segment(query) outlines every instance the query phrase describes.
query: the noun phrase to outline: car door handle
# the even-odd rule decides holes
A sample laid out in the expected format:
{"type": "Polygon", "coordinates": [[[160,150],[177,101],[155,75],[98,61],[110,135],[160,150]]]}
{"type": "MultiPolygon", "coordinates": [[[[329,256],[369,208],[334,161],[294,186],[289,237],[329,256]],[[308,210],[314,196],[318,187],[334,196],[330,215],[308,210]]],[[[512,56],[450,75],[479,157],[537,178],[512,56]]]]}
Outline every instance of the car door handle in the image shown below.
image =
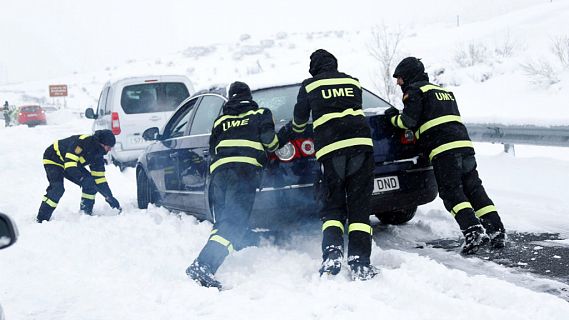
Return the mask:
{"type": "Polygon", "coordinates": [[[203,153],[204,157],[208,157],[210,155],[208,150],[203,150],[203,153]]]}
{"type": "Polygon", "coordinates": [[[173,152],[175,153],[170,153],[169,156],[171,159],[177,158],[177,153],[173,152]]]}
{"type": "Polygon", "coordinates": [[[156,121],[161,119],[161,117],[155,116],[154,116],[149,119],[152,121],[156,121]]]}

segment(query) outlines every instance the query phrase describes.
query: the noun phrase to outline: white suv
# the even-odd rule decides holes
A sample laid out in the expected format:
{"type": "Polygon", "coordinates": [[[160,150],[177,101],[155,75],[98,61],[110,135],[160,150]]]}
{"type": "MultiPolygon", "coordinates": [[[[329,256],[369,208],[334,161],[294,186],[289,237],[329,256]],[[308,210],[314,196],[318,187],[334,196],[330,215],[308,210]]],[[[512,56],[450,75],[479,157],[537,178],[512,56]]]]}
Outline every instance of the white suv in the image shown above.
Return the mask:
{"type": "Polygon", "coordinates": [[[100,95],[96,112],[90,107],[85,112],[86,117],[94,120],[92,130],[109,129],[115,134],[117,142],[115,146],[109,154],[109,160],[122,169],[127,166],[134,165],[139,156],[150,142],[144,140],[141,134],[149,127],[162,127],[178,105],[195,92],[188,77],[176,75],[133,77],[107,82],[100,95]]]}

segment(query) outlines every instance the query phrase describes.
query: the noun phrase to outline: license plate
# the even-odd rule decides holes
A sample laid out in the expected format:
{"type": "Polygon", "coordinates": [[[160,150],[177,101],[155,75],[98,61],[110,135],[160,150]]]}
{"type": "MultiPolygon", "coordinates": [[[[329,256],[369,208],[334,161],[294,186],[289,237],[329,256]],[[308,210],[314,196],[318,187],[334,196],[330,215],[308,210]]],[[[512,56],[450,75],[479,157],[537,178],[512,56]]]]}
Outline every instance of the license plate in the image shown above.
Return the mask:
{"type": "Polygon", "coordinates": [[[34,117],[38,115],[34,113],[33,113],[29,114],[28,113],[28,117],[34,117]]]}
{"type": "Polygon", "coordinates": [[[133,136],[135,137],[130,137],[129,141],[130,141],[131,144],[141,144],[145,142],[145,140],[141,137],[143,136],[133,136]]]}
{"type": "Polygon", "coordinates": [[[374,180],[374,185],[373,194],[400,189],[399,181],[397,176],[386,176],[388,177],[384,177],[376,178],[374,180]]]}

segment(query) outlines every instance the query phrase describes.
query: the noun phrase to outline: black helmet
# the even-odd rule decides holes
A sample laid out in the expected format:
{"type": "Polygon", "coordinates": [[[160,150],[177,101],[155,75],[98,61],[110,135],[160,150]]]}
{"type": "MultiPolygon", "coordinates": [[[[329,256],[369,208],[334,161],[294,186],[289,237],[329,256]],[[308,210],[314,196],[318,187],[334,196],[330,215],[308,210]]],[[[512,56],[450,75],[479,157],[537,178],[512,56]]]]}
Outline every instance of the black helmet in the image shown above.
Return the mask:
{"type": "Polygon", "coordinates": [[[323,49],[318,49],[310,55],[310,65],[309,72],[312,76],[316,76],[318,74],[322,71],[336,71],[338,66],[336,57],[327,51],[323,49]]]}
{"type": "Polygon", "coordinates": [[[423,74],[425,70],[423,63],[418,58],[412,57],[407,57],[400,62],[395,69],[393,76],[395,78],[401,77],[405,82],[410,81],[414,79],[418,76],[423,74]]]}
{"type": "Polygon", "coordinates": [[[231,84],[229,90],[228,94],[230,100],[252,100],[252,96],[251,91],[249,87],[246,83],[237,81],[231,84]]]}
{"type": "Polygon", "coordinates": [[[113,148],[116,142],[116,139],[114,135],[111,130],[106,129],[104,130],[97,130],[93,135],[93,136],[98,142],[102,144],[113,148]]]}

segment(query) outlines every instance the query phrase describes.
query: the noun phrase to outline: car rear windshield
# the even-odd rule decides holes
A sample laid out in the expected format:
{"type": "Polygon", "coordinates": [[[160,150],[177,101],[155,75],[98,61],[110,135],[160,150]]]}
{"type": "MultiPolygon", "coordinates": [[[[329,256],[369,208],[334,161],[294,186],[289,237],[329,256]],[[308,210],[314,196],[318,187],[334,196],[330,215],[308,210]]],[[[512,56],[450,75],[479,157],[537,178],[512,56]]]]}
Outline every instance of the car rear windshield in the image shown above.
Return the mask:
{"type": "Polygon", "coordinates": [[[40,107],[38,106],[23,106],[22,108],[21,106],[21,111],[24,112],[35,112],[40,111],[40,107]]]}
{"type": "Polygon", "coordinates": [[[189,96],[188,88],[182,83],[173,83],[164,82],[162,83],[149,83],[126,86],[123,90],[121,96],[121,106],[126,114],[133,114],[159,112],[172,111],[185,99],[189,96]]]}
{"type": "MultiPolygon", "coordinates": [[[[262,107],[270,109],[273,114],[276,123],[282,122],[286,122],[292,119],[294,106],[296,103],[298,92],[301,85],[294,85],[292,86],[274,87],[272,88],[257,90],[252,93],[254,100],[262,107]]],[[[382,99],[365,89],[363,91],[363,109],[384,108],[391,107],[388,103],[382,99]]]]}

